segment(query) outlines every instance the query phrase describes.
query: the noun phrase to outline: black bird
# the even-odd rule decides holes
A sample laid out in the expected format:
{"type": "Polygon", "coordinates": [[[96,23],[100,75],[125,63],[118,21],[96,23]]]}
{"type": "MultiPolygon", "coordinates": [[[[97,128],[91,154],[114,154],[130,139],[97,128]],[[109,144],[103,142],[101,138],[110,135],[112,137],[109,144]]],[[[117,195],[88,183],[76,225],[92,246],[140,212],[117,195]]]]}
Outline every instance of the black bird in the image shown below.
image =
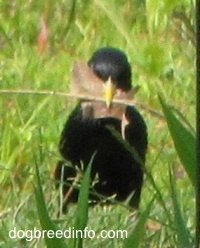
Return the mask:
{"type": "Polygon", "coordinates": [[[81,168],[85,169],[96,151],[92,166],[91,179],[94,180],[93,185],[93,192],[89,195],[90,200],[98,202],[102,199],[101,196],[112,197],[118,201],[124,201],[130,196],[129,206],[133,208],[138,208],[139,204],[143,179],[143,172],[147,147],[147,130],[146,125],[142,117],[134,106],[122,104],[113,100],[118,99],[128,100],[133,90],[131,82],[131,68],[126,56],[121,50],[110,47],[105,47],[96,51],[86,65],[88,72],[93,78],[90,80],[78,78],[73,84],[76,92],[81,93],[78,88],[82,88],[84,92],[97,99],[81,99],[68,118],[61,135],[59,146],[59,151],[66,162],[60,161],[57,165],[55,172],[55,179],[58,181],[62,179],[65,183],[62,187],[64,200],[63,211],[66,212],[67,203],[72,202],[76,202],[78,198],[78,189],[73,187],[73,181],[77,174],[77,168],[81,168]],[[124,139],[137,154],[136,156],[120,141],[124,139]],[[121,140],[116,137],[109,127],[112,127],[121,136],[121,140]],[[98,97],[102,97],[103,94],[105,101],[98,101],[98,97]]]}

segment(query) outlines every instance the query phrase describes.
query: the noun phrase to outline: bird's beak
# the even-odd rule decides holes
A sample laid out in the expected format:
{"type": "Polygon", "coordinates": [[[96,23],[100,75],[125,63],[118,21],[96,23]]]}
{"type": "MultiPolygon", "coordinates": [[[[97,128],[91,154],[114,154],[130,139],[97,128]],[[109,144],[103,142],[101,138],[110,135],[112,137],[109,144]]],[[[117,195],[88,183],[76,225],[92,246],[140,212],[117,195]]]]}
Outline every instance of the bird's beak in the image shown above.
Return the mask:
{"type": "Polygon", "coordinates": [[[104,88],[104,96],[107,108],[110,108],[115,94],[116,88],[115,84],[112,81],[110,76],[106,82],[105,82],[103,86],[104,88]]]}

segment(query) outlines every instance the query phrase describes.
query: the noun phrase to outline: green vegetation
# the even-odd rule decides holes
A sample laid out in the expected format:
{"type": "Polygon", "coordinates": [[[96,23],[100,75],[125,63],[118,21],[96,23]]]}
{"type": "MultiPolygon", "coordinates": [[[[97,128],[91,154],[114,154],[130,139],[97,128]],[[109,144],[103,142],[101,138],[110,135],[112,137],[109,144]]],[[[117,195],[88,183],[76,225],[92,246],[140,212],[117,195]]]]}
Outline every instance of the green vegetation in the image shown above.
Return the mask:
{"type": "Polygon", "coordinates": [[[7,247],[51,247],[80,247],[115,248],[142,247],[147,248],[194,247],[195,213],[195,170],[193,156],[195,112],[195,87],[194,6],[193,0],[150,0],[121,0],[50,1],[0,1],[0,89],[19,90],[21,94],[0,93],[0,182],[1,188],[0,203],[0,247],[7,247]],[[138,222],[133,221],[133,217],[125,205],[87,207],[84,200],[87,196],[88,171],[85,175],[80,199],[78,206],[70,206],[68,214],[60,219],[57,218],[58,202],[52,174],[59,156],[57,147],[61,130],[76,101],[71,98],[50,94],[45,95],[22,93],[26,90],[38,90],[68,92],[73,62],[78,59],[88,60],[95,49],[107,45],[121,48],[127,53],[133,69],[133,84],[142,86],[135,99],[140,102],[166,115],[168,121],[139,107],[147,123],[149,132],[149,147],[146,166],[146,175],[143,189],[138,222]],[[84,228],[84,224],[98,234],[103,230],[127,230],[129,239],[96,239],[70,239],[46,241],[42,238],[28,241],[23,238],[11,239],[8,234],[15,226],[17,230],[54,229],[84,228]],[[47,24],[49,36],[46,44],[44,36],[40,44],[43,48],[38,49],[41,19],[47,24]],[[39,179],[36,169],[38,165],[39,179]]]}

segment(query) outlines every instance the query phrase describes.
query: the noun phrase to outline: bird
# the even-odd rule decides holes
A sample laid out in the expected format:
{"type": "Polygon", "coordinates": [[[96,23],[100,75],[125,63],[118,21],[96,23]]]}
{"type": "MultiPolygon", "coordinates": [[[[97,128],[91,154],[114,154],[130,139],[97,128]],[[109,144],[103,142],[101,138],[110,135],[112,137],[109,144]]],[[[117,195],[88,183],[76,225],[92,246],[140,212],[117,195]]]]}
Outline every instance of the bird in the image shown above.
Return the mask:
{"type": "Polygon", "coordinates": [[[142,116],[133,104],[123,103],[133,98],[134,88],[132,85],[132,73],[131,66],[125,53],[120,49],[113,47],[102,47],[95,51],[88,62],[80,62],[75,64],[73,72],[74,78],[71,88],[73,93],[79,94],[83,93],[86,97],[80,98],[72,111],[67,118],[66,122],[62,131],[59,143],[59,151],[62,157],[57,164],[54,175],[58,187],[60,181],[65,182],[62,184],[63,204],[62,209],[63,213],[67,212],[68,203],[78,201],[79,190],[75,184],[79,170],[85,171],[92,158],[91,177],[92,190],[89,195],[90,204],[96,204],[106,199],[111,199],[117,202],[121,202],[129,200],[128,206],[132,209],[138,209],[140,201],[144,175],[144,166],[146,161],[146,157],[148,142],[148,137],[147,126],[142,116]]]}

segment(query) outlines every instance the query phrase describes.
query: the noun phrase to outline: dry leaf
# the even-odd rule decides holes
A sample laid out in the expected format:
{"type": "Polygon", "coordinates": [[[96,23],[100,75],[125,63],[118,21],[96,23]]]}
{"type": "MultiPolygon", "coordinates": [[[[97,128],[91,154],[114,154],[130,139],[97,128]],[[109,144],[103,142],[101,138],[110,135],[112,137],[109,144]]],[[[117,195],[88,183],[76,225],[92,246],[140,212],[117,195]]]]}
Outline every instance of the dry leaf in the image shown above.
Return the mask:
{"type": "Polygon", "coordinates": [[[39,35],[38,36],[37,44],[39,52],[42,54],[46,50],[48,41],[48,35],[49,33],[48,28],[46,24],[46,22],[44,16],[42,16],[40,20],[40,26],[41,26],[39,35]]]}

